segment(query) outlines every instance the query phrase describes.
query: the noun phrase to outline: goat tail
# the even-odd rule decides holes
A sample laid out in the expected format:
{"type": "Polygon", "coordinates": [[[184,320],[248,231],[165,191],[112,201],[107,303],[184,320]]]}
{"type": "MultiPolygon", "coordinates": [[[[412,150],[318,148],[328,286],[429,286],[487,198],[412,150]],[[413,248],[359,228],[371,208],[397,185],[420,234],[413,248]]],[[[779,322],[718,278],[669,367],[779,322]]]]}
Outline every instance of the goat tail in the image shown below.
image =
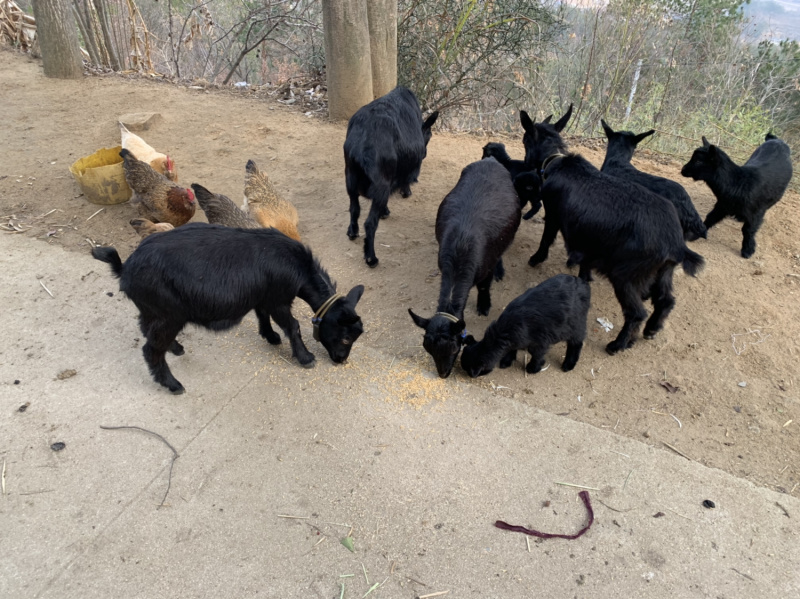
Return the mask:
{"type": "Polygon", "coordinates": [[[695,277],[705,264],[705,260],[702,256],[691,250],[687,247],[684,251],[684,256],[682,261],[683,271],[693,277],[695,277]]]}
{"type": "Polygon", "coordinates": [[[95,259],[108,263],[111,265],[112,272],[115,277],[119,278],[122,274],[123,266],[122,262],[116,249],[109,247],[96,247],[92,249],[92,254],[95,259]]]}

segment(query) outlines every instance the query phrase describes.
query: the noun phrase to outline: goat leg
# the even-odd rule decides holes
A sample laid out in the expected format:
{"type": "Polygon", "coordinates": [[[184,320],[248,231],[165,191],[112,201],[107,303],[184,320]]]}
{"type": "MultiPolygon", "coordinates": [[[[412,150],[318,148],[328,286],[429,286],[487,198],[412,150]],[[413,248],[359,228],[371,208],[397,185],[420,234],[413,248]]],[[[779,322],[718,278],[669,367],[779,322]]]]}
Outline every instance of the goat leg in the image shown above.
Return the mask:
{"type": "MultiPolygon", "coordinates": [[[[375,254],[374,245],[374,241],[379,219],[387,208],[389,192],[387,187],[383,186],[383,188],[372,192],[375,196],[372,201],[369,213],[364,223],[365,234],[364,247],[364,255],[367,265],[371,268],[377,267],[379,261],[375,254]]],[[[373,184],[373,191],[376,186],[373,184]]]]}
{"type": "Polygon", "coordinates": [[[673,281],[674,265],[666,265],[658,274],[654,283],[651,288],[651,299],[654,306],[654,310],[644,327],[643,336],[646,340],[654,338],[655,334],[663,328],[664,321],[674,307],[675,303],[675,299],[673,293],[673,281]]]}
{"type": "Polygon", "coordinates": [[[548,258],[549,248],[553,243],[558,233],[559,227],[558,220],[552,217],[548,218],[546,214],[545,219],[545,225],[544,229],[538,250],[530,257],[528,264],[533,267],[543,262],[548,258]]]}
{"type": "Polygon", "coordinates": [[[271,325],[269,311],[264,308],[259,307],[255,309],[259,324],[259,334],[264,338],[272,345],[277,345],[281,344],[281,337],[273,329],[271,325]]]}
{"type": "Polygon", "coordinates": [[[546,351],[546,348],[542,348],[538,346],[528,346],[528,352],[532,355],[526,367],[526,371],[530,374],[535,374],[541,371],[545,364],[545,360],[544,355],[546,351]]]}
{"type": "Polygon", "coordinates": [[[490,273],[486,278],[477,284],[478,293],[477,304],[477,310],[479,315],[487,316],[491,307],[490,287],[494,277],[494,273],[490,273]]]}
{"type": "Polygon", "coordinates": [[[704,224],[707,230],[710,229],[721,221],[727,216],[727,212],[720,207],[719,203],[717,203],[708,214],[705,219],[704,224]]]}
{"type": "Polygon", "coordinates": [[[296,358],[301,365],[306,368],[312,368],[315,364],[315,356],[305,346],[301,336],[299,322],[292,316],[289,305],[275,308],[271,311],[271,315],[278,326],[282,329],[289,340],[292,351],[292,356],[296,358]]]}
{"type": "Polygon", "coordinates": [[[517,350],[512,350],[506,353],[499,363],[499,368],[503,369],[508,368],[513,364],[517,357],[517,350]]]}
{"type": "Polygon", "coordinates": [[[763,222],[765,212],[760,212],[746,219],[742,228],[743,240],[741,250],[741,256],[746,259],[751,257],[754,253],[756,248],[755,234],[760,228],[763,222]]]}
{"type": "Polygon", "coordinates": [[[583,341],[568,341],[566,355],[561,369],[565,372],[573,370],[579,359],[583,345],[583,341]]]}
{"type": "Polygon", "coordinates": [[[641,291],[630,283],[612,281],[616,297],[620,303],[624,317],[624,324],[617,338],[606,346],[607,353],[613,355],[632,346],[635,341],[635,336],[641,324],[645,320],[647,313],[641,299],[641,291]]]}

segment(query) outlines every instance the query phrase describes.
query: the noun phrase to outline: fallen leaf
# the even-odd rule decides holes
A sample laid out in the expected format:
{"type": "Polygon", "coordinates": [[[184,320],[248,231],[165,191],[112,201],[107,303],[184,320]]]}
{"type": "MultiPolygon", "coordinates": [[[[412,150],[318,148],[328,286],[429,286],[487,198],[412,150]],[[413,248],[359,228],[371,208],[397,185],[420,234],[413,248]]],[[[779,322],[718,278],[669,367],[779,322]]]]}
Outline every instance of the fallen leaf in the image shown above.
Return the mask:
{"type": "Polygon", "coordinates": [[[346,548],[352,552],[354,552],[354,545],[353,538],[349,536],[344,538],[340,539],[341,544],[345,546],[346,548]]]}
{"type": "Polygon", "coordinates": [[[666,389],[669,393],[673,393],[678,392],[679,388],[674,386],[668,382],[666,381],[660,381],[660,385],[666,389]]]}

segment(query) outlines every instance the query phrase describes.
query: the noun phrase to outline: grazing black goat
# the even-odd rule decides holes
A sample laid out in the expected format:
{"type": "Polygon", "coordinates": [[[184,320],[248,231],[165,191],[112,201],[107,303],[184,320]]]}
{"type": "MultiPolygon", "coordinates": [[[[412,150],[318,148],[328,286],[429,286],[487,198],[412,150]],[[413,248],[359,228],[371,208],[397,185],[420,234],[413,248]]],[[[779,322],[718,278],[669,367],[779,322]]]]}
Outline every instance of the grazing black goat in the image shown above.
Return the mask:
{"type": "Polygon", "coordinates": [[[166,351],[181,355],[185,352],[175,338],[188,322],[216,331],[226,330],[238,324],[250,310],[255,310],[259,323],[259,333],[271,344],[280,344],[281,338],[271,327],[270,316],[289,338],[293,355],[303,367],[313,367],[316,357],[306,349],[301,337],[299,324],[291,313],[291,304],[297,296],[314,310],[314,336],[327,350],[333,362],[340,363],[347,359],[353,344],[363,331],[362,321],[354,309],[365,288],[359,284],[345,296],[336,293],[335,285],[307,247],[274,229],[240,229],[202,223],[190,223],[174,230],[146,238],[123,265],[115,248],[99,247],[92,250],[94,258],[110,264],[114,275],[120,278],[120,290],[126,293],[139,310],[140,327],[146,339],[142,352],[154,379],[174,393],[183,393],[186,389],[173,376],[165,360],[166,351]]]}
{"type": "Polygon", "coordinates": [[[490,288],[493,278],[499,280],[503,277],[502,255],[512,242],[521,220],[518,199],[507,170],[492,157],[468,165],[463,169],[459,181],[439,206],[435,229],[436,238],[439,244],[438,264],[441,275],[441,285],[436,315],[429,319],[418,316],[409,308],[409,314],[416,325],[425,330],[423,346],[433,358],[440,377],[446,378],[450,373],[466,336],[463,313],[470,289],[474,286],[478,287],[477,309],[479,314],[487,315],[491,305],[490,288]]]}
{"type": "Polygon", "coordinates": [[[690,160],[680,171],[683,176],[705,181],[716,197],[716,203],[703,222],[709,230],[728,215],[743,223],[742,231],[743,239],[740,255],[745,258],[752,257],[756,247],[755,235],[761,226],[766,212],[781,199],[792,177],[792,164],[788,145],[769,132],[763,144],[759,146],[743,166],[736,165],[725,152],[702,137],[703,146],[695,150],[690,160]]]}
{"type": "Polygon", "coordinates": [[[615,131],[601,119],[601,124],[608,140],[607,152],[600,171],[624,180],[638,184],[670,201],[676,208],[686,242],[708,237],[706,227],[694,206],[690,196],[680,184],[674,181],[639,171],[630,163],[638,144],[647,137],[655,133],[654,129],[638,135],[628,131],[615,131]]]}
{"type": "Polygon", "coordinates": [[[572,370],[578,361],[586,334],[587,318],[590,302],[590,285],[582,279],[561,273],[528,290],[508,304],[498,319],[486,329],[483,340],[478,342],[469,334],[461,359],[461,366],[472,378],[490,373],[499,362],[500,368],[508,368],[516,360],[517,350],[527,350],[532,356],[525,369],[531,374],[538,373],[544,365],[546,353],[551,346],[562,341],[567,341],[567,352],[561,369],[566,372],[572,370]]]}
{"type": "Polygon", "coordinates": [[[482,158],[493,157],[509,171],[520,201],[520,208],[524,209],[530,201],[531,209],[522,217],[526,220],[530,219],[541,207],[541,203],[538,198],[541,181],[537,173],[531,170],[531,166],[526,165],[525,161],[512,159],[508,154],[504,144],[497,142],[489,142],[483,148],[482,158]]]}
{"type": "Polygon", "coordinates": [[[610,355],[633,346],[637,331],[647,315],[642,299],[650,298],[655,308],[644,328],[644,338],[651,338],[661,329],[667,316],[674,306],[672,279],[676,265],[681,264],[685,272],[694,276],[704,263],[703,258],[686,247],[676,209],[669,201],[639,186],[627,185],[619,179],[601,172],[578,154],[563,154],[565,147],[558,133],[571,113],[571,109],[555,126],[546,123],[533,124],[523,111],[521,118],[525,133],[526,153],[540,170],[543,181],[542,199],[545,210],[545,227],[539,248],[528,262],[532,267],[544,261],[559,229],[563,236],[570,262],[580,264],[580,276],[588,281],[593,268],[608,278],[621,305],[625,321],[620,333],[605,349],[610,355]]]}
{"type": "Polygon", "coordinates": [[[350,200],[350,222],[347,233],[351,240],[357,239],[359,232],[358,219],[360,215],[359,194],[371,200],[370,211],[364,223],[365,232],[364,251],[365,260],[368,266],[375,267],[379,262],[374,250],[374,238],[379,218],[389,217],[388,201],[391,194],[398,190],[404,198],[411,196],[410,185],[418,180],[421,164],[427,153],[427,145],[432,135],[431,129],[439,114],[435,111],[423,123],[421,111],[416,96],[408,88],[398,87],[359,109],[349,120],[344,148],[346,187],[350,200]]]}

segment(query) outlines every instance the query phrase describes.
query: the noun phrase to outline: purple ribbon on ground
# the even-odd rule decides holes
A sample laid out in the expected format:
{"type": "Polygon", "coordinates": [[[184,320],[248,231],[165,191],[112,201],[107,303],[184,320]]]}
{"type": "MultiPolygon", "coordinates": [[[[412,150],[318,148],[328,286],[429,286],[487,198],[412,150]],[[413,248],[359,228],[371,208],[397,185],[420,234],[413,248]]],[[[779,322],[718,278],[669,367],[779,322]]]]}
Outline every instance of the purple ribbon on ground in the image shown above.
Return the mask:
{"type": "Polygon", "coordinates": [[[518,532],[545,539],[552,538],[560,538],[569,540],[573,540],[582,536],[592,526],[594,519],[594,513],[590,501],[588,491],[581,491],[578,496],[582,499],[588,513],[588,524],[574,535],[569,535],[545,533],[534,530],[521,526],[515,525],[511,525],[505,522],[499,520],[495,522],[495,526],[501,529],[518,532]]]}

